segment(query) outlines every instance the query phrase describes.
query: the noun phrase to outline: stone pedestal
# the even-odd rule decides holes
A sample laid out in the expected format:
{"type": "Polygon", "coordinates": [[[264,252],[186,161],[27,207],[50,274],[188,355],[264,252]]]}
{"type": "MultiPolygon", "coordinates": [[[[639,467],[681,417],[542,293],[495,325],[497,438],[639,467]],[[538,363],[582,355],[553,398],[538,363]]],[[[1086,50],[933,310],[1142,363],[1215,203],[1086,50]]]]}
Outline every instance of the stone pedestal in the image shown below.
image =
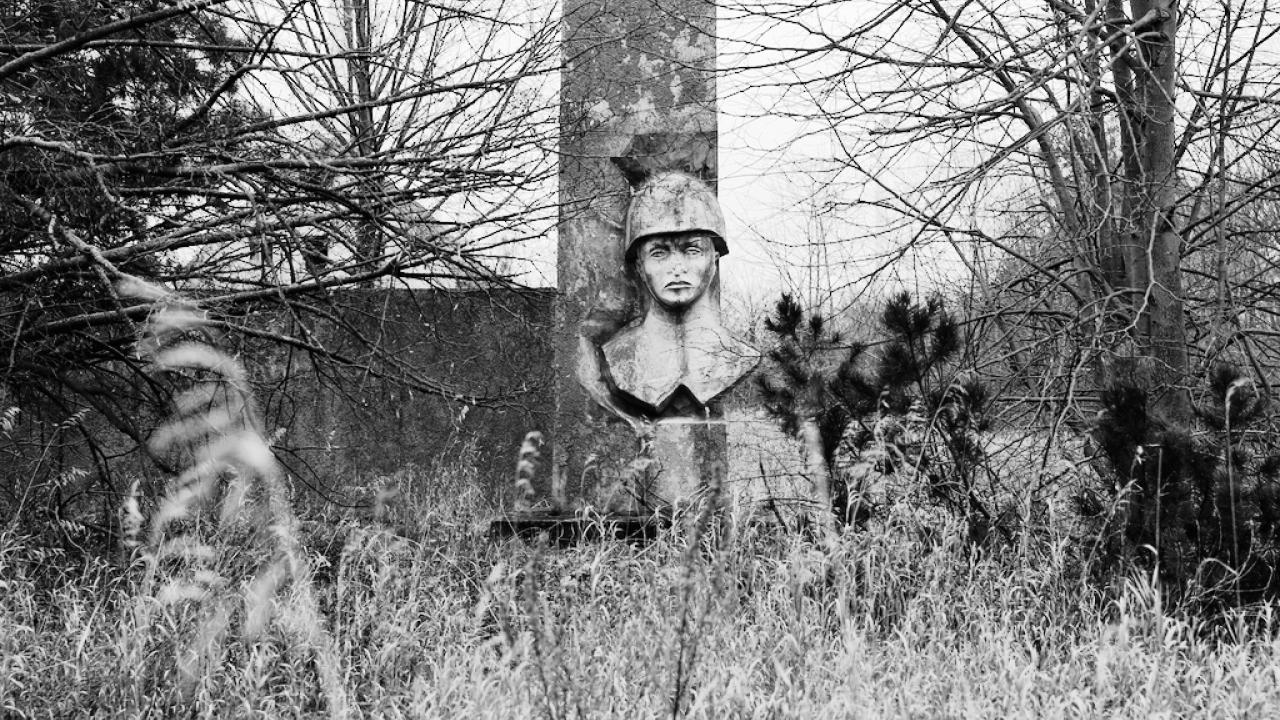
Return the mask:
{"type": "Polygon", "coordinates": [[[660,422],[655,425],[651,453],[654,464],[647,487],[641,488],[642,495],[649,506],[677,505],[695,499],[714,486],[726,491],[728,436],[726,426],[722,420],[675,419],[660,422]]]}

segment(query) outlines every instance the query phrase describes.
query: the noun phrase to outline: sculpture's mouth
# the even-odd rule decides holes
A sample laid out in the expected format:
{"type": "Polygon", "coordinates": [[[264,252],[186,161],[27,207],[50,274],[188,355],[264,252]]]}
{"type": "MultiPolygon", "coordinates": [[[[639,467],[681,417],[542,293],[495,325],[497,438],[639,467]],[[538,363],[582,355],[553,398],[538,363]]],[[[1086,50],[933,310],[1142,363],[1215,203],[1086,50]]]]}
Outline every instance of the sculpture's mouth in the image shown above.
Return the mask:
{"type": "Polygon", "coordinates": [[[665,285],[666,289],[673,290],[690,289],[694,286],[690,283],[685,281],[673,281],[665,285]]]}

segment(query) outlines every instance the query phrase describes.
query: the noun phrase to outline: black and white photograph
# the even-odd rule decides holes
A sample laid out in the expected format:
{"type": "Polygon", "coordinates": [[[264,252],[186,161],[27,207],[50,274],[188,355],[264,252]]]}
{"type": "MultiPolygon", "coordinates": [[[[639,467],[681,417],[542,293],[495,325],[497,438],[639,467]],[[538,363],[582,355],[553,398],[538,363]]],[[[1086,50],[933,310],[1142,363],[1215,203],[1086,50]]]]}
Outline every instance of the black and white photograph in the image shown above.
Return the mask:
{"type": "Polygon", "coordinates": [[[1280,151],[1280,1],[1247,0],[0,0],[0,718],[909,720],[1280,719],[1280,151]]]}

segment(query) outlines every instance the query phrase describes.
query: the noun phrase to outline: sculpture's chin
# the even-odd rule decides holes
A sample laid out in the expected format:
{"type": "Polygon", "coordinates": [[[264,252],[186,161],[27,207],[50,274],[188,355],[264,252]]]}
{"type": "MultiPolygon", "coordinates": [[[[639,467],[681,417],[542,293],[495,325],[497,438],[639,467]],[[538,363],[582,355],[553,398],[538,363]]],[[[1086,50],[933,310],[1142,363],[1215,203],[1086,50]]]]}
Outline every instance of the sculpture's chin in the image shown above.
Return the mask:
{"type": "Polygon", "coordinates": [[[696,298],[692,299],[674,299],[658,298],[657,302],[663,309],[671,313],[681,313],[688,310],[693,305],[696,298]]]}
{"type": "Polygon", "coordinates": [[[691,287],[683,290],[667,290],[654,294],[655,300],[664,310],[674,313],[680,313],[692,308],[705,293],[705,288],[691,287]]]}

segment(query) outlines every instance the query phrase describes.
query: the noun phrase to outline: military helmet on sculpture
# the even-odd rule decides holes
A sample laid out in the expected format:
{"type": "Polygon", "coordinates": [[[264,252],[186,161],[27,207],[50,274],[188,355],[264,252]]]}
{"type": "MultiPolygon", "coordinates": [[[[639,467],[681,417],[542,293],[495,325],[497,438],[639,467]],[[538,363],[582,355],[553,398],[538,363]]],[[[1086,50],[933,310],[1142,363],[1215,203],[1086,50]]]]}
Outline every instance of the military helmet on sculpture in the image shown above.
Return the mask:
{"type": "Polygon", "coordinates": [[[702,231],[711,234],[718,254],[722,256],[729,252],[725,239],[725,223],[715,191],[705,182],[689,174],[676,171],[669,171],[652,175],[637,188],[632,198],[627,215],[626,234],[626,258],[630,261],[639,242],[648,237],[661,234],[702,231]]]}

